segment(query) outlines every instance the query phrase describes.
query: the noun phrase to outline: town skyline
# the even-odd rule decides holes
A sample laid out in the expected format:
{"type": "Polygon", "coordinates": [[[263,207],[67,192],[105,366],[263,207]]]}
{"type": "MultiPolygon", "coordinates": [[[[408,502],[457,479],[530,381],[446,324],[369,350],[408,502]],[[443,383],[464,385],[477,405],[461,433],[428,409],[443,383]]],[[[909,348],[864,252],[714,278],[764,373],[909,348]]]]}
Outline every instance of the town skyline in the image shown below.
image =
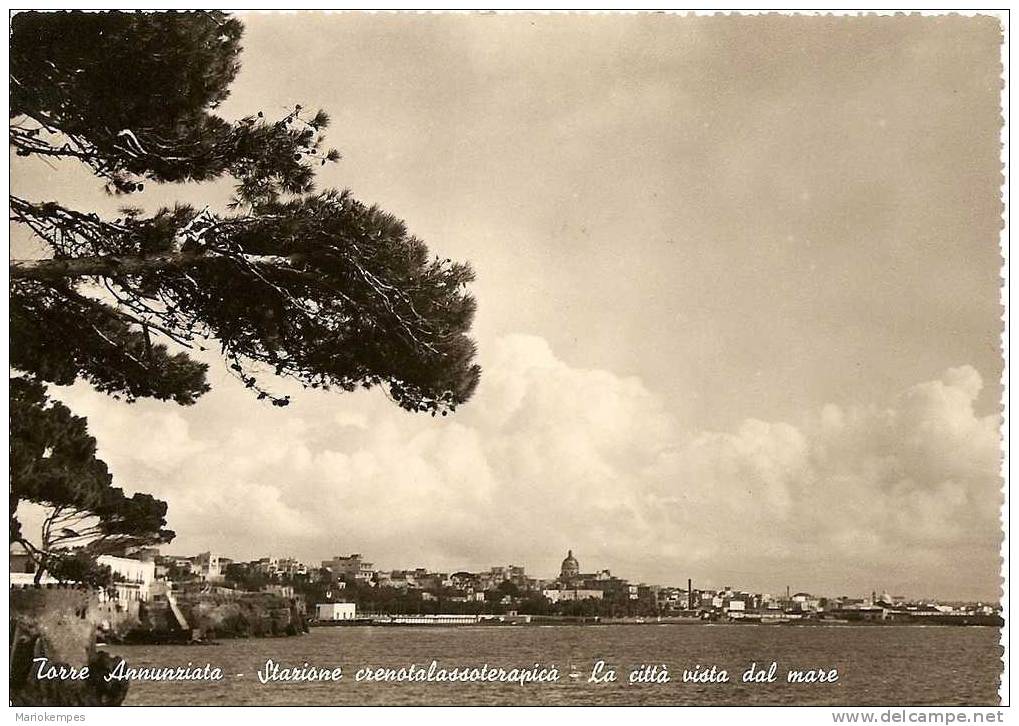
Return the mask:
{"type": "MultiPolygon", "coordinates": [[[[297,563],[312,569],[326,566],[328,562],[348,558],[361,557],[374,573],[412,572],[422,570],[432,573],[452,574],[458,572],[482,573],[503,568],[507,569],[518,568],[529,573],[529,577],[541,581],[553,582],[560,577],[562,563],[547,577],[533,574],[539,570],[531,570],[529,565],[511,562],[457,567],[434,567],[422,562],[401,566],[382,565],[370,559],[370,555],[354,549],[344,554],[336,553],[329,557],[305,559],[284,554],[278,555],[268,554],[252,557],[232,557],[224,553],[216,553],[220,560],[227,559],[230,563],[249,564],[274,560],[297,563]]],[[[750,591],[779,596],[784,592],[805,592],[826,597],[865,597],[874,593],[889,593],[895,597],[910,601],[971,602],[1000,603],[1000,595],[980,598],[947,598],[935,593],[910,593],[900,592],[886,583],[877,583],[868,590],[859,592],[841,591],[822,592],[808,587],[800,587],[793,583],[786,583],[772,588],[742,587],[740,581],[710,582],[694,583],[695,589],[714,591],[733,589],[746,592],[750,591]]],[[[659,582],[629,577],[628,573],[616,572],[607,567],[596,566],[585,570],[591,574],[609,572],[615,577],[637,584],[671,588],[678,588],[694,578],[678,575],[674,580],[659,582]]],[[[192,559],[214,552],[211,550],[199,550],[197,555],[174,551],[176,547],[157,547],[163,556],[188,558],[192,559]]],[[[576,557],[577,553],[568,548],[567,557],[576,557]]]]}
{"type": "MultiPolygon", "coordinates": [[[[178,593],[185,598],[203,593],[240,599],[260,594],[278,598],[319,621],[370,624],[478,624],[483,617],[511,624],[530,624],[534,616],[560,623],[579,622],[679,623],[848,624],[1002,625],[1000,601],[951,600],[935,597],[911,597],[875,589],[869,595],[808,592],[786,585],[784,593],[763,591],[738,586],[695,583],[689,577],[685,584],[635,582],[604,569],[585,572],[571,549],[561,561],[558,574],[550,578],[533,577],[522,566],[500,565],[473,571],[440,572],[424,567],[393,570],[377,567],[360,553],[334,556],[318,565],[303,563],[293,558],[267,556],[244,562],[208,551],[191,556],[163,555],[157,547],[142,547],[114,555],[102,555],[97,563],[108,570],[111,590],[122,605],[141,608],[140,603],[163,602],[162,608],[186,632],[188,619],[174,608],[178,593]]],[[[58,579],[36,567],[28,551],[12,544],[10,564],[12,589],[61,586],[58,579]]]]}

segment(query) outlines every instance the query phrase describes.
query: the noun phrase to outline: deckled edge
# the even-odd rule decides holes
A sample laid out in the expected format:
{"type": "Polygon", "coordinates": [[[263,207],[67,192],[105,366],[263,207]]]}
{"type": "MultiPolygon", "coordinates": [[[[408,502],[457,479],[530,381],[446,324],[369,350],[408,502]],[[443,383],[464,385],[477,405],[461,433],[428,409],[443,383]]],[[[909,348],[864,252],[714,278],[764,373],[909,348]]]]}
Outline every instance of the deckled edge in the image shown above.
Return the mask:
{"type": "Polygon", "coordinates": [[[1002,367],[1001,434],[1000,438],[1002,449],[1001,463],[1002,503],[1001,516],[1002,538],[1001,561],[1001,605],[1004,624],[1000,631],[1000,645],[1002,649],[1002,667],[999,694],[1001,706],[1009,706],[1009,631],[1010,627],[1009,592],[1009,393],[1009,227],[1009,16],[1006,12],[998,14],[1002,35],[1000,50],[1002,74],[1001,78],[1000,105],[1002,123],[1000,132],[1002,181],[1001,190],[1001,203],[1002,221],[999,242],[999,246],[1002,257],[1000,298],[1003,326],[1001,336],[1002,367]]]}

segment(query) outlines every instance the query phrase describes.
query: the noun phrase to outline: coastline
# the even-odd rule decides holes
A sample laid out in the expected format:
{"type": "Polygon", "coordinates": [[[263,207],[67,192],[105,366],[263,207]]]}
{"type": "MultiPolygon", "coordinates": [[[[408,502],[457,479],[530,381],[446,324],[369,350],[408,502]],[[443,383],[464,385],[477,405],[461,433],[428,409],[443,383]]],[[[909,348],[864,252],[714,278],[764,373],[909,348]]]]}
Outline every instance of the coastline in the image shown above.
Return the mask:
{"type": "Polygon", "coordinates": [[[711,618],[662,616],[629,618],[507,615],[485,615],[473,616],[451,615],[366,615],[349,620],[329,621],[308,621],[308,628],[353,627],[406,627],[423,628],[476,626],[491,627],[516,627],[597,626],[620,625],[630,626],[651,625],[729,625],[773,627],[782,626],[805,627],[988,627],[999,628],[1005,626],[1001,616],[926,616],[909,619],[901,618],[871,619],[793,618],[711,618]]]}

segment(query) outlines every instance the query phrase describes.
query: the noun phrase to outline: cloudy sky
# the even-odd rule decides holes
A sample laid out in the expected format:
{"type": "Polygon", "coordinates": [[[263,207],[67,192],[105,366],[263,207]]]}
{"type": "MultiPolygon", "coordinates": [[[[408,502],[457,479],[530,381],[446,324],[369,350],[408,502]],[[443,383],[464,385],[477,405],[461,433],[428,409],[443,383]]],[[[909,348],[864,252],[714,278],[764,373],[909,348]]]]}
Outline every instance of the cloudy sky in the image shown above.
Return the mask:
{"type": "MultiPolygon", "coordinates": [[[[311,561],[358,550],[381,567],[478,568],[513,562],[547,578],[571,547],[585,570],[605,568],[634,580],[825,592],[990,597],[998,591],[999,427],[999,29],[989,18],[366,15],[246,15],[243,66],[223,113],[281,115],[294,103],[327,109],[334,118],[329,140],[345,157],[322,172],[319,185],[342,187],[401,216],[438,254],[472,261],[478,275],[476,335],[485,376],[473,401],[447,420],[412,416],[377,394],[297,393],[286,410],[258,403],[213,359],[211,392],[190,409],[148,402],[126,405],[79,386],[54,392],[88,420],[119,485],[165,498],[177,539],[166,551],[188,553],[209,549],[237,558],[287,554],[311,561]]],[[[52,167],[17,159],[12,173],[16,192],[33,199],[53,199],[112,212],[119,204],[71,164],[52,167]]],[[[222,206],[230,185],[151,188],[132,201],[153,209],[175,198],[222,206]]]]}

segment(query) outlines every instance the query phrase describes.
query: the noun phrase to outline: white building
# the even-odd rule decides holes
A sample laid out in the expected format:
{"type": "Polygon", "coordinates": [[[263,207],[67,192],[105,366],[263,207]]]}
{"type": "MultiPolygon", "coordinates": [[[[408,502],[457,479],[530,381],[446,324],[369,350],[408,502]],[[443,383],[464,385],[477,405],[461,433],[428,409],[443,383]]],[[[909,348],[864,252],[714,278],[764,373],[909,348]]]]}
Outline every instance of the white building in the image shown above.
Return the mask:
{"type": "Polygon", "coordinates": [[[153,560],[145,561],[109,555],[102,555],[97,558],[97,564],[109,567],[114,576],[114,581],[112,589],[116,592],[117,599],[125,603],[134,601],[145,602],[150,600],[151,594],[150,588],[155,579],[155,564],[153,560]]]}
{"type": "Polygon", "coordinates": [[[605,593],[601,590],[572,588],[570,589],[547,589],[542,591],[542,595],[552,602],[571,601],[576,601],[588,599],[603,599],[605,593]]]}
{"type": "Polygon", "coordinates": [[[356,607],[355,603],[335,602],[333,603],[320,603],[316,605],[316,616],[319,621],[330,621],[353,620],[356,614],[356,607]]]}

